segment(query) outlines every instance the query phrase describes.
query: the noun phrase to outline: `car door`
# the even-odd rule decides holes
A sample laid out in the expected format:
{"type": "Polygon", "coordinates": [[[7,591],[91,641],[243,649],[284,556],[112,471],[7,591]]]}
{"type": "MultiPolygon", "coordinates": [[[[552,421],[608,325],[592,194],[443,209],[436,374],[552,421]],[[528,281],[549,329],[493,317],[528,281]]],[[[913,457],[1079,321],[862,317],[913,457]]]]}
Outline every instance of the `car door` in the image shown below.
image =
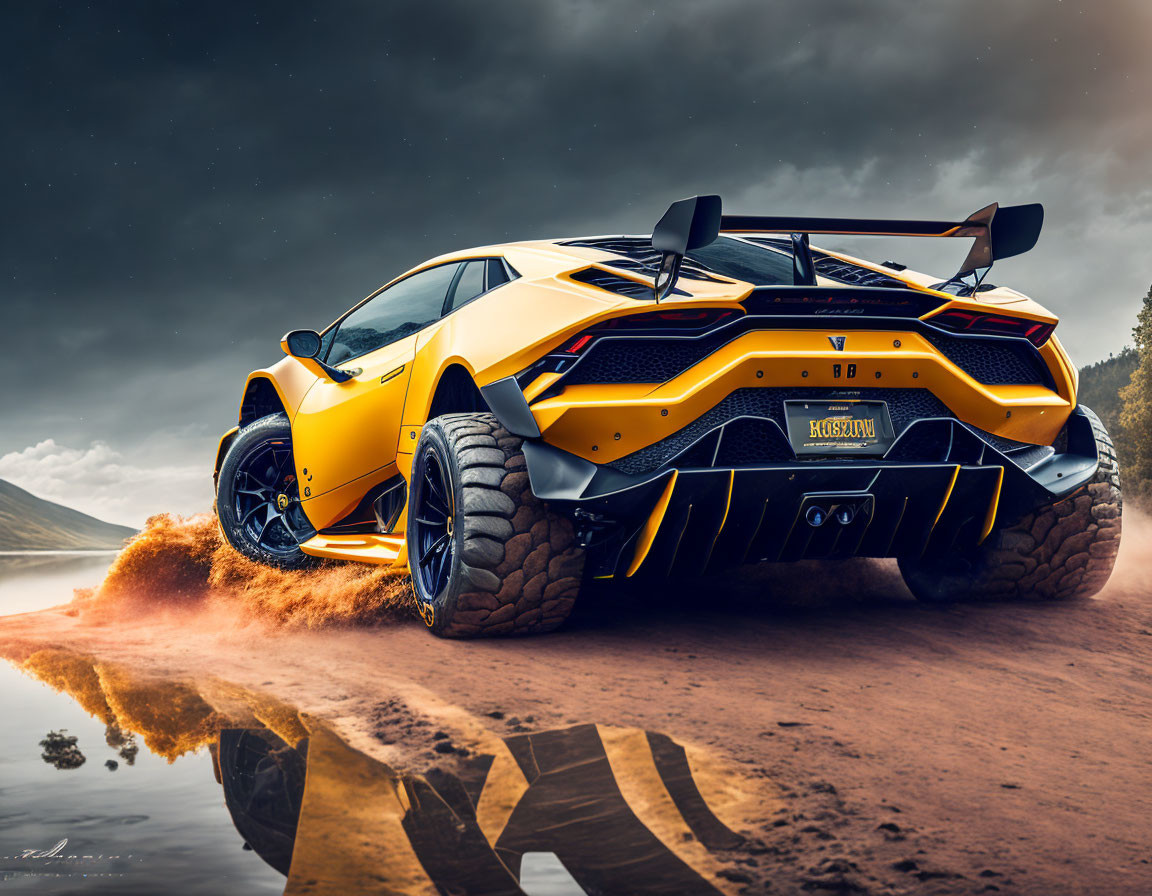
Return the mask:
{"type": "Polygon", "coordinates": [[[448,290],[460,264],[454,262],[422,270],[390,285],[354,309],[336,325],[335,334],[326,334],[328,364],[354,375],[343,384],[324,377],[306,395],[292,424],[294,456],[304,504],[395,462],[399,429],[419,332],[440,318],[448,290]]]}

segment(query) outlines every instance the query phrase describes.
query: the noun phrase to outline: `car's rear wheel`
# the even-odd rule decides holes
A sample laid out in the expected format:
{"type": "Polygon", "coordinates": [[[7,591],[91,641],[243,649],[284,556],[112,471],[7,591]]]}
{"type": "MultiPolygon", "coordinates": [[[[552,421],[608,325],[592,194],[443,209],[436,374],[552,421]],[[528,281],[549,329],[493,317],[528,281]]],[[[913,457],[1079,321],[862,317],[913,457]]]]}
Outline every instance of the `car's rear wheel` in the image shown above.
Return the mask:
{"type": "Polygon", "coordinates": [[[570,520],[549,510],[531,491],[520,439],[505,430],[491,413],[447,414],[428,422],[422,430],[413,461],[407,525],[407,549],[414,590],[421,614],[430,629],[439,636],[459,638],[547,632],[561,625],[570,614],[580,587],[585,557],[570,520]]]}
{"type": "Polygon", "coordinates": [[[286,569],[298,569],[313,564],[316,559],[300,551],[299,543],[314,532],[300,506],[299,491],[293,456],[290,424],[284,414],[277,414],[259,419],[241,430],[234,439],[220,468],[216,506],[222,534],[236,550],[259,563],[286,569]]]}
{"type": "Polygon", "coordinates": [[[994,600],[1031,599],[1051,600],[1090,597],[1103,589],[1115,564],[1121,538],[1122,504],[1118,464],[1112,442],[1099,418],[1087,408],[1082,408],[1092,423],[1100,464],[1091,482],[1064,499],[1029,513],[1012,525],[991,534],[984,544],[969,554],[935,559],[900,559],[900,569],[909,588],[919,600],[938,603],[970,599],[994,600]]]}

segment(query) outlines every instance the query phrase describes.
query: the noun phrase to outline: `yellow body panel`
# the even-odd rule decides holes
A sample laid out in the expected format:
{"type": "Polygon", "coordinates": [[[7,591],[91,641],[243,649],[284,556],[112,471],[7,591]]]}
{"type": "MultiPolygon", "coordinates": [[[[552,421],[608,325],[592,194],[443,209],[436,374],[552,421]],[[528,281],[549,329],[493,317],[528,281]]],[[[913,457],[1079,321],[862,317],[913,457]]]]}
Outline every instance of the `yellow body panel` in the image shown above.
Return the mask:
{"type": "MultiPolygon", "coordinates": [[[[261,378],[270,381],[291,422],[296,466],[305,512],[317,530],[333,525],[355,508],[370,489],[396,475],[409,476],[413,452],[442,377],[449,368],[461,367],[479,387],[516,374],[590,327],[618,316],[653,311],[652,301],[631,298],[571,279],[571,274],[589,266],[610,264],[612,256],[597,249],[542,241],[481,248],[435,258],[405,274],[448,261],[501,256],[521,275],[400,341],[344,363],[342,368],[360,370],[349,383],[337,383],[315,372],[319,366],[288,357],[250,375],[248,385],[261,378]]],[[[738,389],[762,387],[871,388],[922,388],[930,391],[964,421],[1003,438],[1051,445],[1076,403],[1076,371],[1055,336],[1040,349],[1056,387],[983,385],[961,370],[915,330],[837,330],[834,320],[824,328],[815,317],[811,328],[752,331],[741,335],[685,372],[664,383],[559,386],[561,391],[550,395],[559,375],[545,372],[524,388],[544,441],[598,464],[614,461],[677,432],[738,389]],[[833,364],[856,364],[856,378],[834,377],[833,364]],[[840,332],[848,335],[845,351],[834,351],[827,335],[840,332]]],[[[930,289],[937,278],[911,271],[896,272],[849,255],[826,253],[901,280],[942,303],[925,317],[950,309],[976,310],[1046,322],[1056,319],[1033,300],[1005,287],[987,291],[973,298],[959,298],[930,289]]],[[[318,536],[304,546],[308,554],[400,563],[404,515],[392,536],[318,536]]],[[[752,286],[738,281],[710,282],[692,279],[679,282],[691,296],[671,296],[659,309],[731,308],[740,312],[752,286]]],[[[218,470],[234,432],[222,439],[217,461],[218,470]]],[[[637,279],[626,270],[611,273],[637,279]]]]}
{"type": "Polygon", "coordinates": [[[335,521],[358,503],[359,497],[332,496],[333,491],[345,493],[347,484],[359,481],[361,495],[372,486],[395,474],[395,461],[401,423],[418,334],[413,335],[348,362],[341,369],[360,372],[343,384],[326,378],[319,379],[303,399],[292,421],[294,457],[305,511],[318,529],[335,521]]]}
{"type": "Polygon", "coordinates": [[[300,548],[307,554],[330,559],[355,560],[368,563],[386,565],[395,565],[405,547],[404,535],[363,534],[359,535],[335,535],[329,536],[320,534],[304,543],[300,548]]]}
{"type": "Polygon", "coordinates": [[[666,485],[660,498],[640,533],[633,557],[626,572],[626,577],[631,577],[639,569],[651,548],[660,527],[675,488],[678,472],[674,470],[666,485]]]}
{"type": "Polygon", "coordinates": [[[533,412],[546,442],[596,463],[609,463],[679,431],[737,389],[762,387],[887,388],[927,388],[967,422],[1005,438],[1051,444],[1072,410],[1071,402],[1050,390],[1035,386],[986,386],[973,380],[914,331],[850,331],[845,351],[834,351],[828,340],[828,330],[756,331],[740,336],[690,369],[663,384],[617,384],[569,386],[557,396],[534,403],[533,412]],[[834,377],[833,364],[858,366],[856,378],[834,377]]]}
{"type": "Polygon", "coordinates": [[[305,396],[319,379],[303,362],[291,357],[286,357],[265,369],[254,371],[248,378],[245,384],[245,393],[255,379],[264,379],[270,382],[275,389],[288,413],[290,418],[305,396]]]}

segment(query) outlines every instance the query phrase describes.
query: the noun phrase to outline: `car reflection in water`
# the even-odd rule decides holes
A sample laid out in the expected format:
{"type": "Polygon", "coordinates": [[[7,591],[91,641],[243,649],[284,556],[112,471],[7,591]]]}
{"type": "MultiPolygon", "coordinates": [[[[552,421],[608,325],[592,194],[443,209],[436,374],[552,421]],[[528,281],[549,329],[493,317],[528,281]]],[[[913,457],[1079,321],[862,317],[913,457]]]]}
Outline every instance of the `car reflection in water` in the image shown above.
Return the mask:
{"type": "Polygon", "coordinates": [[[285,893],[471,893],[716,894],[732,889],[723,873],[727,851],[739,849],[744,840],[718,819],[701,794],[684,749],[665,735],[637,730],[588,725],[489,739],[486,749],[454,762],[451,769],[433,768],[421,774],[403,773],[349,746],[328,725],[272,699],[217,681],[195,684],[135,678],[128,670],[63,651],[40,651],[21,664],[25,670],[71,696],[108,725],[138,734],[150,750],[171,758],[207,745],[232,821],[248,847],[287,878],[285,893]]]}

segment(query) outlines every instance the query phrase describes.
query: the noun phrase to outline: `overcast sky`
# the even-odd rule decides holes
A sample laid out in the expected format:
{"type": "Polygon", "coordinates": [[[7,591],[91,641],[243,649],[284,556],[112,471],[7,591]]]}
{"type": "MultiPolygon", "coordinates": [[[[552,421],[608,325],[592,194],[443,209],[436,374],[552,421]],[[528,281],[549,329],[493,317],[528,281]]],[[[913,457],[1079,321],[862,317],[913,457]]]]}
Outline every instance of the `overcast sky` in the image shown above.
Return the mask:
{"type": "MultiPolygon", "coordinates": [[[[245,373],[278,358],[278,338],[288,328],[323,325],[386,279],[435,253],[494,241],[648,229],[671,200],[698,192],[719,192],[728,212],[954,217],[995,201],[1045,203],[1046,229],[1033,253],[998,265],[992,279],[1031,294],[1064,318],[1059,333],[1078,363],[1104,358],[1127,342],[1137,307],[1152,278],[1152,4],[1142,0],[1052,0],[700,2],[472,2],[190,3],[5,4],[0,16],[0,298],[4,337],[0,353],[0,476],[113,521],[137,524],[150,512],[207,508],[215,439],[234,422],[245,373]]],[[[883,243],[870,251],[947,275],[964,253],[954,243],[883,243]]]]}

